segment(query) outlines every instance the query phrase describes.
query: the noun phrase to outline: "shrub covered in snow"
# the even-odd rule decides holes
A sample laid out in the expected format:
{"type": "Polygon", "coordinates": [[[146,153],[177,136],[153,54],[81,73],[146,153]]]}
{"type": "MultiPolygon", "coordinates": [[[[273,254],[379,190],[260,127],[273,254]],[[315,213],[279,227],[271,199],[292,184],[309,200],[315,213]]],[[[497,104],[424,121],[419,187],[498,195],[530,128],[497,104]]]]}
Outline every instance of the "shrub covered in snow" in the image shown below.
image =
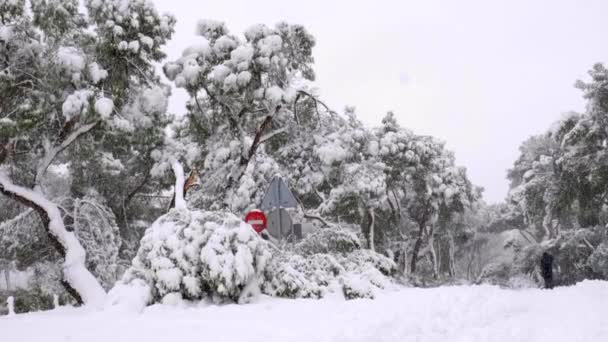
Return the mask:
{"type": "Polygon", "coordinates": [[[512,265],[505,262],[499,262],[495,263],[491,263],[485,266],[478,277],[476,281],[477,284],[485,283],[488,284],[504,286],[508,286],[509,281],[512,273],[512,265]]]}
{"type": "Polygon", "coordinates": [[[264,273],[265,280],[263,281],[262,291],[267,294],[273,296],[293,298],[322,298],[327,292],[329,287],[335,285],[338,276],[346,271],[331,254],[316,254],[308,256],[304,256],[290,252],[286,252],[279,255],[272,259],[264,273]]]}
{"type": "Polygon", "coordinates": [[[554,256],[553,272],[554,282],[559,285],[571,285],[586,279],[604,279],[608,277],[608,246],[603,227],[582,228],[563,231],[558,237],[538,243],[531,244],[517,251],[512,261],[489,264],[482,272],[478,279],[478,282],[490,283],[515,288],[537,286],[543,286],[543,281],[540,270],[540,262],[543,252],[547,252],[554,256]]]}
{"type": "MultiPolygon", "coordinates": [[[[129,284],[146,292],[142,297],[148,302],[176,303],[182,300],[198,300],[211,297],[216,302],[227,301],[245,302],[252,294],[260,292],[273,296],[292,298],[320,298],[330,293],[343,293],[346,298],[373,298],[376,290],[391,286],[393,276],[396,272],[396,266],[393,261],[372,251],[361,249],[361,244],[356,235],[348,230],[334,227],[317,231],[295,246],[285,246],[285,250],[280,251],[258,236],[251,227],[232,214],[223,212],[193,211],[174,209],[157,220],[146,232],[132,265],[117,288],[130,292],[129,284]]],[[[123,296],[117,290],[111,292],[112,301],[120,301],[123,296]]]]}
{"type": "Polygon", "coordinates": [[[304,255],[308,255],[320,253],[349,253],[362,247],[361,243],[355,232],[349,230],[336,227],[331,228],[317,230],[311,234],[304,240],[298,243],[295,249],[297,253],[304,255]]]}
{"type": "Polygon", "coordinates": [[[597,276],[589,262],[597,247],[601,244],[604,237],[603,231],[603,227],[594,227],[592,228],[586,228],[567,231],[562,233],[559,238],[555,239],[552,243],[556,265],[559,269],[559,283],[563,285],[571,285],[583,280],[596,278],[597,276]]]}
{"type": "Polygon", "coordinates": [[[257,235],[252,228],[231,213],[179,210],[173,210],[160,218],[146,231],[132,266],[125,275],[123,282],[128,283],[136,279],[142,279],[150,285],[152,300],[159,303],[166,295],[174,296],[178,292],[183,298],[194,300],[211,297],[218,301],[227,300],[238,301],[244,289],[258,278],[271,256],[271,246],[257,235]]]}
{"type": "Polygon", "coordinates": [[[336,227],[317,230],[294,247],[292,252],[285,252],[272,259],[265,271],[262,292],[274,296],[294,298],[320,298],[330,293],[341,292],[347,299],[358,298],[373,298],[376,290],[389,287],[392,282],[391,278],[396,272],[396,264],[391,260],[373,251],[361,248],[361,243],[356,234],[348,230],[336,227]]]}
{"type": "Polygon", "coordinates": [[[594,272],[600,275],[605,279],[608,279],[608,241],[605,241],[599,245],[589,258],[588,263],[594,272]]]}
{"type": "Polygon", "coordinates": [[[380,254],[368,249],[359,249],[340,257],[341,263],[348,271],[355,271],[360,270],[362,266],[370,267],[377,270],[382,274],[386,276],[394,276],[398,270],[394,261],[380,254]]]}

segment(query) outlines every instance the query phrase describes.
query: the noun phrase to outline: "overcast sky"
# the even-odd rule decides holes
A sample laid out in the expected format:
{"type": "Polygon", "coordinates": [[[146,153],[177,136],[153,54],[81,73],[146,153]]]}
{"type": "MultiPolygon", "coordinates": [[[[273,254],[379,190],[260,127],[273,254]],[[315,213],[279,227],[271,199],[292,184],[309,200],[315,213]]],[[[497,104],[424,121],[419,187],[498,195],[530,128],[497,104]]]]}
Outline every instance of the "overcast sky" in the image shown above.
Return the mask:
{"type": "MultiPolygon", "coordinates": [[[[580,92],[572,86],[577,79],[586,79],[588,69],[596,62],[608,62],[608,0],[487,0],[343,1],[321,0],[292,1],[280,0],[199,1],[181,0],[154,0],[161,12],[170,12],[177,17],[176,34],[168,47],[170,60],[178,58],[182,50],[197,41],[193,30],[198,19],[214,19],[226,22],[232,32],[239,33],[254,23],[273,24],[280,21],[302,24],[316,37],[317,44],[314,50],[318,86],[323,99],[334,108],[340,110],[346,105],[355,105],[360,119],[368,125],[378,125],[386,110],[394,110],[401,124],[420,134],[432,135],[446,141],[449,149],[455,151],[458,164],[466,166],[473,182],[485,188],[485,199],[489,202],[501,201],[507,193],[506,171],[517,157],[519,144],[530,135],[543,132],[567,110],[583,110],[584,104],[580,92]]],[[[183,113],[186,95],[176,90],[170,105],[172,113],[183,113]]]]}

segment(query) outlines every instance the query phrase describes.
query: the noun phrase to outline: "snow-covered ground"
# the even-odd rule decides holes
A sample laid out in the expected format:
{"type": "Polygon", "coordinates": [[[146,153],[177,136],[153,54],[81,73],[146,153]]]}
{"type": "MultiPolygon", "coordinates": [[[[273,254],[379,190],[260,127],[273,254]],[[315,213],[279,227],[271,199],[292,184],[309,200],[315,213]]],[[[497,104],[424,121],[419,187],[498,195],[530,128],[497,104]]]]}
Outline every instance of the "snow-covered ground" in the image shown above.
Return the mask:
{"type": "Polygon", "coordinates": [[[61,308],[56,311],[0,317],[0,342],[71,341],[75,342],[162,341],[304,341],[308,342],[327,341],[530,341],[608,341],[608,282],[586,281],[576,286],[551,290],[506,290],[490,286],[467,286],[426,289],[408,288],[380,294],[377,299],[344,301],[335,297],[321,300],[288,300],[263,297],[253,304],[241,305],[221,305],[201,304],[196,307],[150,306],[142,314],[99,312],[87,312],[83,309],[61,308]]]}

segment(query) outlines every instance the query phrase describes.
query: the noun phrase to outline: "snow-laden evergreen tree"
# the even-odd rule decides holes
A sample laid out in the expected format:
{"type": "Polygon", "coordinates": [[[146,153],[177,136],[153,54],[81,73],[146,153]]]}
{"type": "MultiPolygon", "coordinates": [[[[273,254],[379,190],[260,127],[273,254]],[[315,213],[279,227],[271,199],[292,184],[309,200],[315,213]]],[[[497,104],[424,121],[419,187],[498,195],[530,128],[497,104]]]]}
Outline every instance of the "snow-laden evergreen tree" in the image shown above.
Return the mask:
{"type": "MultiPolygon", "coordinates": [[[[85,267],[86,253],[75,232],[67,230],[60,208],[50,195],[45,180],[50,166],[63,162],[73,176],[82,176],[82,160],[74,156],[76,146],[94,146],[87,157],[112,165],[98,171],[103,172],[112,167],[120,168],[118,160],[131,160],[140,152],[136,149],[129,151],[129,145],[122,145],[126,152],[118,153],[117,143],[153,143],[162,132],[163,94],[153,64],[164,57],[161,48],[172,34],[175,20],[169,16],[159,15],[150,2],[137,0],[121,1],[85,1],[88,16],[80,13],[79,0],[32,1],[4,1],[0,2],[2,20],[0,27],[0,53],[3,57],[0,63],[0,91],[4,95],[0,101],[0,173],[0,192],[37,212],[59,252],[65,257],[63,272],[66,286],[74,297],[86,303],[98,303],[104,298],[104,291],[99,282],[85,267]]],[[[74,194],[83,197],[88,191],[74,194]]],[[[113,229],[111,223],[103,229],[113,229]]]]}
{"type": "Polygon", "coordinates": [[[444,143],[431,137],[416,135],[398,125],[392,113],[388,113],[383,120],[383,125],[375,130],[376,140],[368,147],[373,156],[381,163],[385,178],[382,190],[385,195],[386,216],[390,226],[394,227],[392,240],[400,240],[407,243],[399,251],[401,255],[408,254],[407,270],[413,274],[417,273],[417,266],[420,259],[428,256],[433,276],[438,278],[440,268],[445,269],[452,277],[455,272],[454,261],[454,236],[457,232],[459,218],[479,199],[479,190],[473,186],[467,177],[465,168],[456,167],[453,153],[445,149],[444,143]],[[443,247],[446,256],[440,255],[436,249],[443,247]],[[439,265],[442,259],[445,265],[439,265]]]}
{"type": "Polygon", "coordinates": [[[230,33],[224,23],[208,20],[198,22],[197,31],[201,42],[186,49],[181,59],[165,64],[164,72],[178,87],[185,88],[190,95],[187,122],[181,130],[186,137],[197,142],[200,148],[201,171],[204,181],[199,192],[193,195],[193,201],[207,208],[229,207],[232,211],[240,213],[249,205],[248,201],[242,202],[244,197],[256,197],[256,189],[263,185],[277,170],[261,148],[264,143],[298,129],[299,120],[296,107],[299,97],[303,95],[301,83],[315,78],[311,67],[314,38],[301,26],[281,23],[272,28],[262,25],[253,26],[245,32],[244,39],[230,33]],[[254,161],[258,165],[253,168],[254,161]]]}
{"type": "Polygon", "coordinates": [[[227,208],[240,215],[260,204],[265,188],[277,173],[283,176],[301,202],[300,214],[304,221],[317,227],[328,226],[330,222],[338,222],[361,231],[367,248],[391,254],[393,249],[399,249],[402,255],[409,254],[414,273],[421,247],[430,246],[421,252],[431,251],[436,275],[439,267],[434,245],[444,244],[448,273],[454,273],[453,238],[449,238],[455,221],[479,196],[463,170],[454,166],[454,157],[435,139],[419,136],[399,126],[393,113],[387,115],[378,129],[370,130],[357,119],[353,108],[347,108],[343,114],[334,112],[315,96],[311,55],[314,39],[300,26],[278,24],[274,29],[258,24],[245,32],[244,39],[231,35],[223,23],[211,21],[200,21],[197,31],[202,38],[199,43],[185,50],[179,60],[165,64],[164,70],[166,75],[190,94],[186,118],[173,126],[181,150],[199,166],[203,185],[188,196],[189,203],[196,208],[227,208]],[[412,221],[417,226],[418,236],[410,232],[412,221]],[[443,240],[434,243],[435,235],[441,235],[443,240]],[[441,224],[434,228],[441,211],[441,224]]]}
{"type": "Polygon", "coordinates": [[[520,146],[521,155],[509,172],[511,187],[507,205],[509,209],[502,214],[510,220],[519,217],[523,223],[520,227],[521,234],[531,239],[532,245],[525,248],[517,258],[515,273],[538,273],[538,258],[543,251],[553,252],[558,270],[556,278],[560,284],[569,284],[588,278],[605,277],[604,268],[598,256],[603,254],[608,218],[608,176],[606,147],[608,143],[607,106],[608,72],[602,64],[596,64],[590,72],[591,81],[577,83],[588,103],[584,113],[567,113],[545,133],[528,139],[520,146]]]}

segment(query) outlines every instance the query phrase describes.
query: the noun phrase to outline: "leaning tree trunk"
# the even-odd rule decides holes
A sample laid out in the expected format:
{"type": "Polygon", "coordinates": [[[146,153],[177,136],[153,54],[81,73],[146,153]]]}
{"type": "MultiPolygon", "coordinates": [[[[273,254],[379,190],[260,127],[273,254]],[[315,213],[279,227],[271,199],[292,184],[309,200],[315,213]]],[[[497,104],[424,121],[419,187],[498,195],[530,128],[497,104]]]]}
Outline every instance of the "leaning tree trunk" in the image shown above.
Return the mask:
{"type": "Polygon", "coordinates": [[[36,211],[39,215],[52,243],[64,259],[63,268],[63,284],[68,292],[80,303],[97,306],[101,305],[105,297],[105,291],[95,277],[85,268],[86,252],[73,232],[67,231],[58,207],[38,192],[13,184],[6,176],[0,174],[0,193],[36,211]]]}

